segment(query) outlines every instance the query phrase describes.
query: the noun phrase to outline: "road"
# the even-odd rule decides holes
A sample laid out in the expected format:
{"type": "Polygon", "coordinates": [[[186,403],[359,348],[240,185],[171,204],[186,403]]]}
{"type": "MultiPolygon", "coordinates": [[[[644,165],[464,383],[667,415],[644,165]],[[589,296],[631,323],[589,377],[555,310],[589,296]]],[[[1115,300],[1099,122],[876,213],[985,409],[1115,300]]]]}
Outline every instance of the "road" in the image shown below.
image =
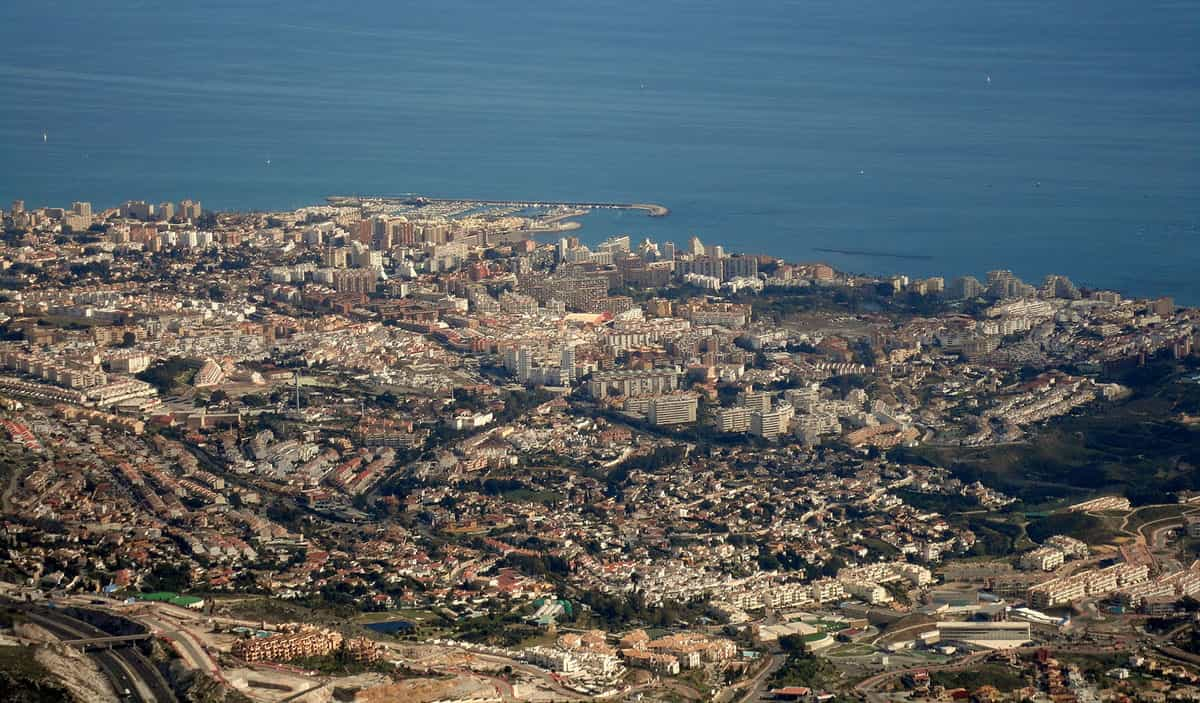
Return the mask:
{"type": "MultiPolygon", "coordinates": [[[[923,670],[931,673],[945,671],[958,671],[971,667],[1000,650],[986,650],[969,654],[951,663],[940,665],[919,666],[883,672],[865,679],[857,684],[854,690],[873,700],[880,700],[876,693],[882,684],[912,672],[923,670]]],[[[1067,653],[1101,655],[1110,655],[1123,649],[1119,646],[1105,648],[1097,647],[1068,647],[1035,646],[1015,648],[1003,651],[1021,654],[1029,654],[1044,649],[1057,653],[1067,653]]]]}
{"type": "Polygon", "coordinates": [[[508,681],[501,677],[457,667],[447,667],[442,670],[455,674],[466,676],[473,676],[485,678],[491,681],[497,692],[504,701],[512,701],[516,700],[513,687],[508,681]]]}
{"type": "Polygon", "coordinates": [[[152,630],[163,635],[168,639],[190,668],[209,673],[223,681],[219,666],[195,636],[183,626],[175,624],[155,613],[154,615],[144,615],[134,618],[148,626],[152,630]]]}
{"type": "MultiPolygon", "coordinates": [[[[517,671],[540,680],[540,684],[552,690],[556,695],[561,696],[568,700],[583,700],[589,698],[560,684],[544,670],[507,658],[467,650],[463,650],[473,658],[502,666],[506,665],[511,666],[513,671],[517,671]]],[[[453,667],[434,667],[448,669],[453,667]]],[[[477,676],[480,672],[474,672],[477,676]]]]}
{"type": "Polygon", "coordinates": [[[994,653],[991,649],[970,654],[952,663],[940,665],[922,666],[883,672],[870,677],[860,682],[855,686],[855,690],[864,693],[871,693],[877,690],[880,685],[892,679],[897,678],[911,671],[924,670],[931,672],[942,671],[956,671],[971,666],[994,653]]]}
{"type": "Polygon", "coordinates": [[[1139,506],[1128,512],[1122,520],[1119,531],[1136,539],[1143,544],[1152,544],[1144,532],[1145,528],[1152,525],[1174,521],[1179,524],[1183,523],[1186,516],[1197,512],[1197,508],[1176,503],[1164,503],[1139,506]],[[1163,508],[1180,508],[1179,514],[1161,518],[1141,524],[1134,533],[1129,530],[1130,520],[1138,513],[1146,509],[1163,508]]]}
{"type": "Polygon", "coordinates": [[[762,668],[752,677],[724,689],[715,696],[714,700],[722,703],[735,700],[739,703],[746,703],[760,699],[765,692],[766,686],[770,678],[784,663],[785,657],[773,654],[767,654],[762,668]]]}
{"type": "Polygon", "coordinates": [[[902,633],[912,632],[918,634],[932,630],[936,630],[936,620],[910,625],[896,630],[886,630],[870,641],[870,644],[877,645],[886,638],[891,638],[902,633]]]}
{"type": "MultiPolygon", "coordinates": [[[[97,663],[118,694],[126,690],[130,691],[130,700],[156,703],[177,701],[174,694],[153,665],[137,650],[129,645],[115,649],[90,651],[87,655],[97,663]]],[[[82,639],[105,636],[109,634],[91,625],[53,610],[29,610],[23,612],[28,618],[60,639],[82,639]]]]}
{"type": "Polygon", "coordinates": [[[292,701],[299,701],[303,699],[303,697],[322,689],[329,685],[329,681],[322,681],[306,689],[301,690],[298,692],[281,699],[279,703],[289,703],[292,701]]]}

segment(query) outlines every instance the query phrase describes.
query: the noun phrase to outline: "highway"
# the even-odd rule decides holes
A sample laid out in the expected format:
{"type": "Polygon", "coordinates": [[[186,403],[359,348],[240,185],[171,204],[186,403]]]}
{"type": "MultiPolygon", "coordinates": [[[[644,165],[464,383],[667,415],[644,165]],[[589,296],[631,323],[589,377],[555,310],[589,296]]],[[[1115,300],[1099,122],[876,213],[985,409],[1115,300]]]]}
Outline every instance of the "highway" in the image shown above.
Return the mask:
{"type": "MultiPolygon", "coordinates": [[[[87,653],[100,667],[118,695],[127,690],[131,693],[128,700],[156,703],[177,701],[176,697],[154,666],[135,647],[126,646],[115,649],[103,649],[91,651],[87,653]]],[[[22,613],[33,622],[49,631],[61,640],[82,640],[111,636],[91,625],[54,610],[30,608],[22,613]]]]}

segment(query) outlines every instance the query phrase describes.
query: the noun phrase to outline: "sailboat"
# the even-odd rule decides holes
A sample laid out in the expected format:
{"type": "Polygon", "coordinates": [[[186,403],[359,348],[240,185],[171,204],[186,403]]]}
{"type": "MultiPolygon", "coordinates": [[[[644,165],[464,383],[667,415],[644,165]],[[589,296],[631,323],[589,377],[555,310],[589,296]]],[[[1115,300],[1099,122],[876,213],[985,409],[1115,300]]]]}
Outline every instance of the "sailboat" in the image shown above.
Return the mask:
{"type": "Polygon", "coordinates": [[[44,130],[43,135],[43,141],[44,143],[48,142],[48,132],[44,130]]]}

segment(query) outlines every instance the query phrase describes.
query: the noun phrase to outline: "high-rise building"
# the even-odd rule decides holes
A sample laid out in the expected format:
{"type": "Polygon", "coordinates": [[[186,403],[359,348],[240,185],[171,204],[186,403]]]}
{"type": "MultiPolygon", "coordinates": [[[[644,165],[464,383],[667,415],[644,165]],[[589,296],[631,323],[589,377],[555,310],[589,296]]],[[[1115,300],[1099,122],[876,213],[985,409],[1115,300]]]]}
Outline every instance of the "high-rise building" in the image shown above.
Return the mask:
{"type": "Polygon", "coordinates": [[[721,280],[725,279],[724,260],[703,255],[699,255],[692,258],[676,261],[675,272],[676,277],[682,279],[689,274],[696,274],[721,280]]]}
{"type": "Polygon", "coordinates": [[[737,399],[738,405],[748,409],[753,412],[766,412],[770,410],[772,402],[772,393],[764,390],[755,390],[751,387],[743,391],[739,392],[737,399]]]}
{"type": "Polygon", "coordinates": [[[649,402],[647,410],[647,418],[651,424],[658,426],[664,425],[692,423],[696,421],[698,401],[697,395],[690,393],[680,393],[652,398],[649,402]]]}
{"type": "Polygon", "coordinates": [[[351,241],[367,246],[372,243],[374,234],[374,223],[372,219],[368,218],[354,223],[351,233],[351,241]]]}
{"type": "Polygon", "coordinates": [[[87,229],[92,225],[93,217],[91,204],[87,202],[74,202],[70,211],[64,214],[63,221],[64,226],[74,231],[82,231],[87,229]]]}
{"type": "Polygon", "coordinates": [[[651,239],[647,238],[638,246],[637,253],[640,258],[647,262],[657,261],[662,256],[658,246],[651,239]]]}
{"type": "Polygon", "coordinates": [[[524,384],[528,382],[532,376],[533,360],[533,355],[532,350],[528,347],[523,346],[517,349],[516,356],[516,373],[518,381],[524,384]]]}
{"type": "Polygon", "coordinates": [[[602,252],[607,252],[615,254],[625,254],[631,251],[631,240],[629,235],[612,236],[597,246],[597,251],[602,252]]]}
{"type": "Polygon", "coordinates": [[[954,279],[948,289],[948,296],[954,299],[962,299],[967,300],[979,297],[984,291],[984,287],[981,282],[971,276],[965,276],[954,279]]]}
{"type": "Polygon", "coordinates": [[[558,262],[563,262],[567,260],[568,254],[571,250],[579,246],[578,239],[573,237],[563,237],[558,240],[556,253],[558,262]]]}
{"type": "Polygon", "coordinates": [[[174,218],[176,214],[176,207],[174,203],[168,201],[164,201],[156,206],[156,211],[160,219],[165,220],[170,220],[174,218]]]}
{"type": "Polygon", "coordinates": [[[344,247],[327,247],[323,253],[323,262],[326,267],[337,268],[346,268],[348,260],[348,249],[344,247]]]}
{"type": "Polygon", "coordinates": [[[202,214],[201,202],[188,199],[185,199],[179,203],[179,216],[186,220],[193,221],[199,220],[202,214]]]}
{"type": "Polygon", "coordinates": [[[772,439],[787,432],[794,413],[792,406],[788,405],[780,405],[773,409],[765,412],[753,412],[751,416],[751,423],[750,430],[751,434],[768,439],[772,439]]]}
{"type": "Polygon", "coordinates": [[[600,276],[571,276],[573,277],[552,278],[532,281],[522,286],[525,292],[544,304],[551,300],[561,301],[571,310],[590,312],[601,312],[604,300],[607,296],[609,285],[607,278],[600,276]]]}
{"type": "Polygon", "coordinates": [[[738,278],[753,278],[758,276],[758,258],[755,256],[733,256],[722,260],[725,276],[727,279],[738,278]]]}
{"type": "Polygon", "coordinates": [[[693,256],[702,256],[706,254],[706,250],[698,236],[693,235],[689,240],[688,251],[693,256]]]}
{"type": "Polygon", "coordinates": [[[1173,316],[1175,312],[1175,304],[1173,298],[1169,297],[1160,297],[1150,303],[1149,308],[1150,312],[1163,318],[1173,316]]]}
{"type": "Polygon", "coordinates": [[[392,245],[410,246],[416,243],[416,236],[414,224],[402,217],[391,220],[389,225],[391,233],[391,240],[392,245]]]}
{"type": "Polygon", "coordinates": [[[677,390],[680,373],[675,369],[650,369],[648,370],[619,370],[594,373],[588,381],[587,388],[590,396],[599,399],[614,395],[634,397],[665,394],[677,390]]]}
{"type": "Polygon", "coordinates": [[[333,272],[333,282],[334,288],[337,292],[368,294],[375,292],[377,275],[375,269],[339,269],[333,272]]]}
{"type": "Polygon", "coordinates": [[[986,293],[991,298],[998,299],[1024,297],[1034,294],[1035,290],[1008,270],[996,270],[988,272],[987,277],[988,283],[986,293]]]}
{"type": "Polygon", "coordinates": [[[730,407],[718,411],[716,419],[716,424],[719,431],[729,433],[743,433],[748,431],[750,427],[752,411],[748,408],[744,407],[730,407]]]}
{"type": "Polygon", "coordinates": [[[569,382],[573,382],[577,380],[576,362],[576,354],[574,346],[568,345],[563,348],[561,355],[561,364],[564,374],[569,382]]]}
{"type": "Polygon", "coordinates": [[[1081,298],[1080,292],[1070,279],[1065,276],[1057,275],[1048,275],[1045,279],[1040,292],[1043,297],[1052,298],[1059,298],[1075,300],[1081,298]]]}
{"type": "Polygon", "coordinates": [[[127,201],[120,206],[120,213],[122,217],[143,220],[150,220],[154,213],[154,206],[142,201],[127,201]]]}

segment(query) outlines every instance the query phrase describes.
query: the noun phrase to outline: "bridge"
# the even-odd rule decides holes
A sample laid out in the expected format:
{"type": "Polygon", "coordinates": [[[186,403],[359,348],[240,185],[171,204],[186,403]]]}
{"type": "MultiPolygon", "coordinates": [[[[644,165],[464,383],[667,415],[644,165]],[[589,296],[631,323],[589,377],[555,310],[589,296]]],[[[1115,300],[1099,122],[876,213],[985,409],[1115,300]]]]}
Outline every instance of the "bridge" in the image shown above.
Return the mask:
{"type": "Polygon", "coordinates": [[[123,635],[70,639],[59,640],[58,643],[74,647],[84,651],[92,649],[108,649],[129,644],[138,641],[148,640],[152,638],[152,634],[146,633],[123,635]]]}

